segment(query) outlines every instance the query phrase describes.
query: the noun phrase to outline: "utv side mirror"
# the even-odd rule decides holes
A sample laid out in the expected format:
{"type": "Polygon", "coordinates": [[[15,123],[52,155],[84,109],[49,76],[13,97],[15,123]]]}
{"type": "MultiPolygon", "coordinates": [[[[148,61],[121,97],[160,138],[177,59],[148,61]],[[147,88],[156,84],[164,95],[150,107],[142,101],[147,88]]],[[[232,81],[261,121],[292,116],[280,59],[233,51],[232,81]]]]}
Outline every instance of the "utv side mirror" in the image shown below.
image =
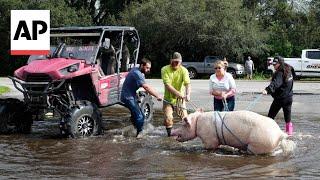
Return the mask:
{"type": "Polygon", "coordinates": [[[110,47],[110,39],[109,38],[105,38],[103,44],[102,45],[105,49],[109,49],[110,47]]]}

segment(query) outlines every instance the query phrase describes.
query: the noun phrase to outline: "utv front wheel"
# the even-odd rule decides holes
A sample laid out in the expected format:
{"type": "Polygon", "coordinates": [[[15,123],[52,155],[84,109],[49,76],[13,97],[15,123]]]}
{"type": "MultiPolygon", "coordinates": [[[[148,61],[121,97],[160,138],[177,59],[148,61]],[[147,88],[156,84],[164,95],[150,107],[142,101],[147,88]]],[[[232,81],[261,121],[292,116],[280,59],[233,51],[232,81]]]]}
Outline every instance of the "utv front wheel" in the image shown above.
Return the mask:
{"type": "Polygon", "coordinates": [[[95,105],[91,103],[87,102],[82,104],[78,106],[80,107],[75,107],[70,114],[68,118],[66,118],[67,126],[67,134],[71,136],[72,137],[87,137],[95,135],[101,134],[102,130],[102,119],[101,114],[99,110],[96,105],[95,105]]]}

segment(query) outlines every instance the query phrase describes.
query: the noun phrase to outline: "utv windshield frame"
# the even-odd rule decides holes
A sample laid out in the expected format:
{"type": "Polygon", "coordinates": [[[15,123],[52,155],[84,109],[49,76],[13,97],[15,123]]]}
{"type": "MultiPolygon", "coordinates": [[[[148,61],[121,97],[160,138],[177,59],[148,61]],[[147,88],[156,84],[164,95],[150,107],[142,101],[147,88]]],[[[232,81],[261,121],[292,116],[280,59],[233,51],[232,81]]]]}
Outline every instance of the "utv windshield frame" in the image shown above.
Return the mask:
{"type": "MultiPolygon", "coordinates": [[[[98,41],[95,42],[93,41],[94,44],[89,44],[87,47],[96,46],[95,52],[93,53],[93,57],[85,59],[87,64],[96,64],[99,51],[104,45],[104,41],[108,38],[118,42],[116,44],[112,44],[116,49],[116,60],[119,68],[120,67],[122,56],[123,47],[125,39],[128,43],[132,44],[133,49],[130,53],[132,56],[131,62],[136,66],[139,53],[140,43],[140,38],[137,31],[134,27],[124,26],[92,26],[90,27],[70,27],[50,28],[50,36],[59,38],[68,37],[78,37],[83,38],[87,37],[90,41],[90,37],[97,37],[98,41]],[[115,37],[107,37],[111,35],[117,36],[115,37]]],[[[56,48],[65,48],[63,45],[63,47],[59,44],[54,47],[51,47],[50,55],[46,56],[30,56],[28,62],[38,59],[56,58],[55,51],[60,51],[56,48]]],[[[81,44],[78,46],[85,46],[87,45],[81,44]]],[[[72,58],[74,57],[63,57],[66,58],[72,58]]],[[[74,58],[77,58],[76,55],[74,58]]]]}

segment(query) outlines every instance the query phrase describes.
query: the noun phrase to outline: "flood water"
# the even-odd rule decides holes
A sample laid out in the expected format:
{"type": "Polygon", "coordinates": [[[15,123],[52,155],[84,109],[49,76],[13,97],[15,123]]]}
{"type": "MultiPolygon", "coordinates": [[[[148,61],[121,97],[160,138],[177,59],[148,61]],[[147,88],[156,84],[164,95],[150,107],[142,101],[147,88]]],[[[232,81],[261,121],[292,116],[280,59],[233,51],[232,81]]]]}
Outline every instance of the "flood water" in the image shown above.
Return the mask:
{"type": "MultiPolygon", "coordinates": [[[[59,136],[58,122],[52,121],[35,121],[33,127],[33,132],[28,135],[0,135],[0,179],[17,178],[25,179],[46,178],[90,179],[95,178],[100,179],[146,179],[157,179],[170,178],[174,179],[213,178],[249,178],[253,179],[264,178],[320,179],[320,140],[320,122],[319,111],[313,114],[307,113],[293,113],[292,120],[295,126],[295,133],[293,139],[297,146],[293,154],[289,155],[282,154],[258,156],[247,155],[226,149],[220,149],[215,152],[204,150],[200,139],[182,143],[166,137],[165,129],[162,125],[162,112],[155,112],[153,125],[146,125],[145,136],[141,139],[136,139],[130,125],[128,110],[121,108],[108,108],[103,111],[105,130],[105,134],[97,137],[74,139],[66,139],[59,136]]],[[[283,130],[284,122],[281,115],[276,120],[283,130]]]]}

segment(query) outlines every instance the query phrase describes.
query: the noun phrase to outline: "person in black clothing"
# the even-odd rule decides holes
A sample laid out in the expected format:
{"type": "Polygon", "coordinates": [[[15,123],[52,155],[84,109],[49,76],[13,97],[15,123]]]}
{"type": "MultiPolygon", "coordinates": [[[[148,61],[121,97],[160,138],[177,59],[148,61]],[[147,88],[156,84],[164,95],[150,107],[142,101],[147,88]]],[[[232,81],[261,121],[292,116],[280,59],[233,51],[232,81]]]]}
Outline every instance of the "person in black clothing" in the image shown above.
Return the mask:
{"type": "Polygon", "coordinates": [[[269,110],[268,117],[274,119],[277,114],[281,108],[283,109],[284,117],[286,124],[286,132],[288,135],[292,135],[293,131],[293,125],[291,121],[291,110],[293,99],[293,80],[292,67],[284,62],[284,61],[283,57],[279,56],[278,56],[274,58],[273,63],[275,70],[276,70],[273,75],[271,81],[270,85],[265,88],[262,93],[265,94],[271,94],[271,95],[274,99],[271,105],[269,110]]]}

